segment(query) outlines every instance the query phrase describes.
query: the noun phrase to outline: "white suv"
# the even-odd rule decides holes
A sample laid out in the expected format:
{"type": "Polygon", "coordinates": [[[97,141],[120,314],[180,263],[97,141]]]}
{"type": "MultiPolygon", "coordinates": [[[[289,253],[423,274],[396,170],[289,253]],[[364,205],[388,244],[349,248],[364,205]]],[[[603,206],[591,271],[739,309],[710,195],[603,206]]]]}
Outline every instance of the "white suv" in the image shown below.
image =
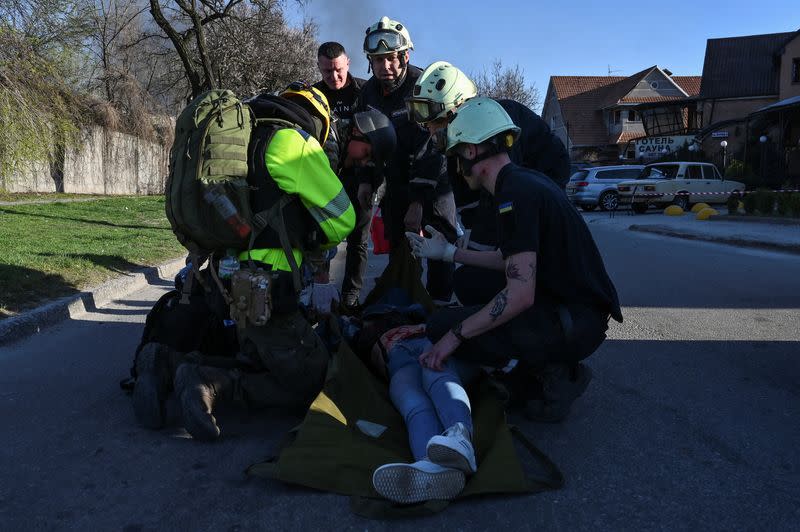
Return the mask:
{"type": "Polygon", "coordinates": [[[636,213],[644,213],[650,204],[661,207],[674,204],[679,206],[687,211],[693,203],[703,202],[708,203],[725,203],[732,194],[741,194],[745,188],[743,183],[726,179],[722,176],[714,165],[709,163],[683,162],[667,162],[647,165],[637,179],[618,183],[617,188],[619,192],[619,205],[629,204],[636,213]]]}
{"type": "Polygon", "coordinates": [[[574,172],[566,186],[566,194],[573,204],[580,206],[583,210],[590,211],[599,206],[602,211],[617,209],[618,198],[617,183],[637,178],[644,167],[643,165],[626,165],[621,166],[590,167],[574,172]]]}

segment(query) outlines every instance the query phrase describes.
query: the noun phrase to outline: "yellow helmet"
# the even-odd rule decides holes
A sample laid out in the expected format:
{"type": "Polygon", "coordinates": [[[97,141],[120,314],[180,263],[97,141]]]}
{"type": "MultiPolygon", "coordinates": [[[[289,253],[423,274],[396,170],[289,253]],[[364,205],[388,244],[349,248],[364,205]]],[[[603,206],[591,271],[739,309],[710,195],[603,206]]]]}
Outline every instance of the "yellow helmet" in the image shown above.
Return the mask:
{"type": "Polygon", "coordinates": [[[330,130],[331,114],[329,104],[327,98],[321,91],[304,81],[297,81],[290,84],[280,95],[299,104],[322,122],[322,131],[318,132],[317,138],[321,145],[325,144],[330,130]]]}

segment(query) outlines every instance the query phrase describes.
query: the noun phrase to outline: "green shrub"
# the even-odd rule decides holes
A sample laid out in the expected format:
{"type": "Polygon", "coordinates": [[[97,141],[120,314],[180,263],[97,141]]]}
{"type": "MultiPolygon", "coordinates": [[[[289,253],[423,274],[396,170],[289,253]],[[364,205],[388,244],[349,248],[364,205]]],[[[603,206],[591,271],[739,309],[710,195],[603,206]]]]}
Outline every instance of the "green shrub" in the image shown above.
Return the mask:
{"type": "Polygon", "coordinates": [[[756,209],[762,216],[768,216],[772,214],[775,208],[776,197],[776,193],[771,190],[765,189],[760,189],[755,192],[756,200],[756,209]]]}
{"type": "Polygon", "coordinates": [[[788,194],[790,198],[789,207],[790,213],[792,217],[800,218],[800,193],[792,193],[788,194]]]}
{"type": "Polygon", "coordinates": [[[750,215],[755,214],[756,208],[756,199],[757,201],[756,193],[752,192],[744,195],[743,201],[744,209],[745,213],[750,215]]]}
{"type": "Polygon", "coordinates": [[[741,160],[732,159],[725,169],[724,173],[725,177],[732,178],[742,178],[745,174],[745,165],[741,160]]]}
{"type": "Polygon", "coordinates": [[[728,212],[728,214],[737,214],[738,210],[738,205],[741,200],[741,194],[731,194],[728,199],[726,203],[728,212]]]}
{"type": "Polygon", "coordinates": [[[792,194],[788,193],[776,193],[776,210],[778,215],[783,216],[788,216],[791,211],[792,194]]]}

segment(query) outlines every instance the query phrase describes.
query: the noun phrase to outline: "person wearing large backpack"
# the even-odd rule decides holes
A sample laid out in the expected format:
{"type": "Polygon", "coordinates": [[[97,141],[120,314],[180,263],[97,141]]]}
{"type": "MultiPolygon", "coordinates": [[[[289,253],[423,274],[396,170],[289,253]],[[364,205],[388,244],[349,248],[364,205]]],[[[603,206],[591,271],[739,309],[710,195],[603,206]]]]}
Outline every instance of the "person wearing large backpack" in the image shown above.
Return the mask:
{"type": "Polygon", "coordinates": [[[207,365],[193,356],[185,357],[170,380],[170,365],[155,361],[161,350],[140,350],[148,357],[137,357],[134,405],[139,422],[153,429],[165,425],[164,403],[171,384],[180,403],[183,426],[195,439],[210,441],[221,435],[213,411],[219,400],[239,400],[253,407],[306,408],[322,387],[330,354],[298,309],[298,294],[302,286],[299,268],[305,260],[342,242],[353,228],[356,215],[322,148],[329,133],[330,113],[324,95],[304,82],[291,84],[280,97],[264,94],[241,103],[230,91],[210,91],[191,103],[178,118],[167,189],[167,213],[176,236],[189,249],[194,267],[184,293],[192,291],[192,279],[222,292],[230,307],[230,318],[236,322],[239,350],[231,364],[207,365]],[[199,272],[200,256],[211,255],[209,267],[199,272]],[[230,251],[221,261],[217,256],[226,249],[230,251]]]}

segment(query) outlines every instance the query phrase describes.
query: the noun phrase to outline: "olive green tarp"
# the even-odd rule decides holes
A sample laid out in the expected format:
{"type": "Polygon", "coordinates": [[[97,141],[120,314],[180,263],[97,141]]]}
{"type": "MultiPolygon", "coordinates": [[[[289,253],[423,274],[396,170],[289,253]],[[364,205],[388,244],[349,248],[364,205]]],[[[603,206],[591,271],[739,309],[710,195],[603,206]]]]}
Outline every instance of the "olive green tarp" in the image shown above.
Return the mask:
{"type": "MultiPolygon", "coordinates": [[[[372,373],[343,342],[338,352],[333,356],[324,388],[311,405],[302,424],[293,431],[293,439],[285,445],[276,459],[251,466],[247,472],[252,475],[273,478],[285,482],[352,496],[351,505],[355,513],[369,517],[384,517],[424,515],[439,511],[447,506],[446,501],[431,501],[421,505],[400,506],[381,499],[372,486],[372,472],[385,463],[413,461],[403,418],[390,401],[387,384],[372,373]],[[376,437],[382,426],[387,428],[376,437]]],[[[564,483],[561,473],[551,461],[523,438],[523,442],[546,474],[545,478],[535,479],[526,476],[515,450],[512,438],[512,429],[506,424],[504,410],[488,381],[484,378],[470,392],[473,409],[474,441],[479,466],[476,474],[470,477],[460,497],[488,494],[522,494],[558,488],[564,483]]]]}

